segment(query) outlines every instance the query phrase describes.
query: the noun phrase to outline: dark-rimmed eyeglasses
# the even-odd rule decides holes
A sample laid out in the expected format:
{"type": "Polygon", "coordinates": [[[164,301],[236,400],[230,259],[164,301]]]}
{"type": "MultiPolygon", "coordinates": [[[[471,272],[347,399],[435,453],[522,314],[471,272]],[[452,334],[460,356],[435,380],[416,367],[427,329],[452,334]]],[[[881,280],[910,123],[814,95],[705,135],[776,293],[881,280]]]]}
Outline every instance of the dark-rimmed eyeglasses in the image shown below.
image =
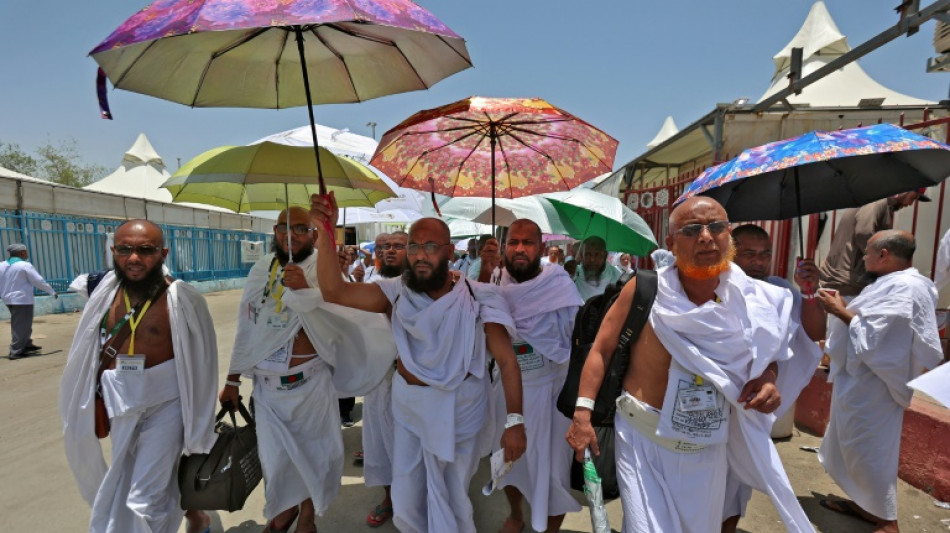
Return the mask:
{"type": "Polygon", "coordinates": [[[406,246],[407,252],[410,255],[416,255],[421,250],[427,255],[434,255],[443,247],[449,244],[441,244],[433,242],[427,242],[423,244],[411,243],[406,246]]]}
{"type": "MultiPolygon", "coordinates": [[[[304,235],[311,231],[313,228],[305,224],[297,224],[290,226],[290,230],[296,235],[304,235]]],[[[288,224],[275,224],[274,229],[275,233],[286,234],[288,230],[288,224]]]]}
{"type": "Polygon", "coordinates": [[[714,221],[707,224],[687,224],[678,229],[677,232],[683,236],[689,238],[694,238],[698,236],[702,233],[703,229],[707,229],[711,235],[715,236],[718,235],[727,229],[731,224],[727,221],[714,221]]]}
{"type": "Polygon", "coordinates": [[[137,246],[123,245],[118,245],[114,246],[114,254],[120,256],[129,256],[134,253],[141,257],[153,256],[157,254],[161,251],[161,248],[150,245],[141,245],[137,246]]]}
{"type": "Polygon", "coordinates": [[[393,244],[387,243],[379,245],[379,248],[384,251],[392,250],[401,251],[407,248],[407,244],[397,243],[393,244]]]}

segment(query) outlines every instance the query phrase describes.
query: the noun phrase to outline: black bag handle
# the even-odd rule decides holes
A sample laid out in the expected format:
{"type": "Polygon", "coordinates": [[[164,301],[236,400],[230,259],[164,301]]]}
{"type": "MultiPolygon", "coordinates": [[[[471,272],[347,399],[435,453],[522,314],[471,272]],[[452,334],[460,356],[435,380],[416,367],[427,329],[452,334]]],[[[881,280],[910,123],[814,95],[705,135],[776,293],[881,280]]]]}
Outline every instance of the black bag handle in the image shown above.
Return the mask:
{"type": "MultiPolygon", "coordinates": [[[[231,442],[224,446],[214,446],[202,462],[195,475],[194,485],[198,491],[204,490],[211,478],[214,471],[217,470],[222,461],[228,459],[231,453],[231,442]]],[[[228,437],[230,442],[238,437],[237,427],[237,422],[234,410],[229,410],[224,407],[222,407],[216,416],[216,422],[220,422],[226,413],[229,414],[232,421],[232,429],[228,437]]],[[[248,426],[256,429],[255,421],[239,397],[237,409],[248,426]]],[[[240,468],[240,465],[232,465],[232,468],[240,468]]],[[[226,438],[224,433],[217,438],[226,438]]]]}

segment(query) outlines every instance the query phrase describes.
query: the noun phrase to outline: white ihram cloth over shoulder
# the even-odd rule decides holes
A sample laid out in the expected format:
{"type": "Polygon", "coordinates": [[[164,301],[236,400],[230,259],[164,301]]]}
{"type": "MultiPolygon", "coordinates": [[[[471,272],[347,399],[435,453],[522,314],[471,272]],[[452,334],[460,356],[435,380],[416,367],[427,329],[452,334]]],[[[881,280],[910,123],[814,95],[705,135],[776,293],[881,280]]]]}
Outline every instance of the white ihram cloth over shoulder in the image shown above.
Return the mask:
{"type": "MultiPolygon", "coordinates": [[[[392,406],[392,386],[394,367],[390,364],[390,369],[380,383],[363,397],[363,428],[362,437],[364,456],[363,466],[364,484],[368,487],[392,485],[392,463],[394,451],[394,424],[392,406]]],[[[370,282],[387,279],[377,273],[370,282]]],[[[393,346],[393,361],[396,356],[395,346],[393,346]]],[[[385,333],[391,337],[391,329],[385,333]]]]}
{"type": "Polygon", "coordinates": [[[290,310],[288,326],[281,330],[281,335],[273,335],[274,330],[267,326],[268,318],[276,313],[276,300],[268,297],[260,308],[265,286],[268,284],[274,254],[268,254],[256,263],[249,274],[239,308],[237,333],[232,354],[229,373],[251,374],[254,368],[281,347],[286,346],[301,327],[305,330],[319,357],[332,367],[334,384],[339,397],[352,397],[365,395],[382,380],[392,362],[393,346],[388,324],[383,316],[325,302],[316,279],[316,251],[298,265],[303,269],[310,288],[296,290],[284,289],[281,302],[290,310]],[[259,308],[257,323],[253,320],[252,308],[259,308]]]}
{"type": "Polygon", "coordinates": [[[487,346],[484,325],[489,322],[514,327],[505,302],[494,286],[461,280],[456,283],[452,291],[436,300],[408,289],[400,277],[377,282],[392,305],[392,326],[401,363],[414,375],[431,386],[411,386],[397,374],[393,380],[392,405],[395,427],[392,492],[395,526],[405,533],[445,531],[475,533],[473,509],[468,490],[480,456],[479,440],[484,428],[488,390],[486,375],[487,346]]]}
{"type": "Polygon", "coordinates": [[[597,295],[603,294],[607,286],[618,281],[622,274],[620,270],[609,263],[605,263],[605,267],[598,280],[594,281],[587,281],[584,268],[582,264],[577,264],[577,271],[575,277],[575,284],[581,298],[585,301],[590,298],[597,295]]]}
{"type": "MultiPolygon", "coordinates": [[[[166,291],[167,304],[174,354],[175,379],[177,388],[179,423],[184,424],[180,452],[186,455],[209,452],[215,441],[214,420],[217,398],[217,348],[213,322],[203,297],[192,286],[176,280],[166,291]]],[[[100,322],[116,295],[119,284],[114,272],[105,276],[85,307],[69,352],[60,388],[59,410],[63,426],[66,455],[81,494],[91,506],[95,501],[108,469],[103,457],[101,444],[94,432],[94,403],[100,347],[99,342],[100,322]]],[[[117,401],[107,402],[113,417],[118,410],[122,416],[141,416],[150,398],[146,397],[137,405],[119,406],[117,401]]],[[[113,449],[122,444],[115,442],[119,434],[113,429],[113,449]]],[[[167,466],[174,473],[176,463],[167,466]]]]}
{"type": "MultiPolygon", "coordinates": [[[[451,292],[435,300],[425,294],[408,289],[401,277],[376,282],[392,305],[392,330],[401,364],[411,373],[434,390],[425,393],[438,396],[439,401],[416,406],[420,420],[429,420],[422,426],[413,429],[424,433],[422,441],[427,450],[446,462],[454,459],[454,392],[470,374],[475,378],[485,378],[487,363],[487,347],[484,324],[496,323],[513,330],[514,326],[507,304],[495,286],[463,279],[456,282],[451,292]]],[[[397,420],[402,415],[396,411],[397,420]]]]}
{"type": "Polygon", "coordinates": [[[829,378],[833,383],[831,417],[818,457],[831,477],[861,507],[876,516],[891,520],[897,518],[896,486],[900,439],[904,409],[909,406],[913,392],[907,383],[927,369],[937,367],[943,356],[936,327],[935,312],[937,294],[933,283],[912,268],[879,277],[850,302],[847,308],[857,314],[847,326],[837,318],[832,319],[826,350],[831,359],[829,378]]]}
{"type": "MultiPolygon", "coordinates": [[[[565,438],[571,422],[556,409],[556,401],[566,376],[571,347],[571,339],[577,310],[583,303],[569,275],[558,264],[547,264],[535,278],[519,283],[503,268],[500,280],[500,290],[512,312],[517,338],[531,345],[535,353],[544,357],[543,367],[532,370],[522,370],[523,407],[528,448],[520,460],[515,462],[511,471],[502,479],[502,486],[514,486],[525,496],[531,507],[530,525],[535,531],[546,531],[548,518],[582,509],[570,492],[570,448],[565,438]]],[[[496,438],[492,444],[497,448],[505,420],[504,395],[499,378],[493,385],[492,400],[497,407],[489,411],[496,438]]]]}
{"type": "MultiPolygon", "coordinates": [[[[793,298],[793,304],[790,316],[791,323],[789,329],[792,335],[789,345],[792,352],[792,360],[778,361],[779,388],[782,394],[780,407],[773,413],[776,419],[780,419],[795,403],[802,390],[809,382],[822,357],[822,352],[815,341],[808,337],[801,323],[802,305],[820,305],[814,300],[805,304],[800,294],[787,279],[769,275],[764,282],[789,290],[793,298]],[[795,364],[790,363],[794,360],[795,364]]],[[[727,497],[723,516],[723,520],[733,516],[745,515],[745,509],[751,495],[751,487],[740,483],[731,471],[727,483],[727,497]]]]}
{"type": "MultiPolygon", "coordinates": [[[[776,384],[782,395],[787,390],[800,390],[814,369],[809,361],[793,359],[790,346],[794,333],[791,327],[792,296],[788,291],[748,277],[733,263],[728,271],[721,273],[716,293],[721,302],[709,301],[698,307],[685,296],[675,265],[659,270],[658,294],[649,320],[658,337],[673,359],[658,432],[661,436],[708,445],[728,442],[728,466],[738,479],[769,496],[788,530],[792,532],[810,532],[814,530],[796,498],[770,436],[770,430],[776,416],[746,409],[738,403],[738,396],[747,382],[762,375],[767,366],[773,362],[780,363],[780,376],[776,384]],[[672,424],[680,381],[691,381],[692,376],[698,376],[715,387],[725,400],[724,416],[720,428],[707,438],[700,434],[687,432],[672,424]]],[[[724,486],[724,480],[709,480],[709,486],[724,486]]],[[[715,512],[722,513],[723,500],[710,502],[718,507],[715,512]]],[[[694,478],[682,482],[697,483],[694,478]]]]}

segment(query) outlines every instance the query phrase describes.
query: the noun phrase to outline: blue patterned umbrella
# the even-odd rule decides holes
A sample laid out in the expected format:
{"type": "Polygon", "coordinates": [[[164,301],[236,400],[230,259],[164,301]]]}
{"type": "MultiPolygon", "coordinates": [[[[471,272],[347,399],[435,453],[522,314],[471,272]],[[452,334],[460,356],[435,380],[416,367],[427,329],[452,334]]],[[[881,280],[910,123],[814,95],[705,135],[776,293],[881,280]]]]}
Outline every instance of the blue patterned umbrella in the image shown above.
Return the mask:
{"type": "Polygon", "coordinates": [[[887,196],[935,185],[950,175],[950,146],[890,124],[879,124],[873,126],[832,132],[814,131],[794,138],[747,149],[730,161],[708,169],[690,185],[674,204],[696,195],[712,197],[725,207],[731,221],[780,220],[815,213],[864,205],[887,196]]]}

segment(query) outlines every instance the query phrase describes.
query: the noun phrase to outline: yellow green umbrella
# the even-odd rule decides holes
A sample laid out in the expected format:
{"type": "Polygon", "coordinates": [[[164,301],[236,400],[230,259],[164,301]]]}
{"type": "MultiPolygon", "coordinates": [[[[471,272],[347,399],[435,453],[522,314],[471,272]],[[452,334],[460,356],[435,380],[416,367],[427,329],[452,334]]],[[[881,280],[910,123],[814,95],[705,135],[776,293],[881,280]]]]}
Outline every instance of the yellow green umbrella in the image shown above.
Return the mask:
{"type": "MultiPolygon", "coordinates": [[[[162,185],[172,193],[173,202],[191,202],[221,207],[241,213],[258,210],[280,210],[290,206],[310,207],[310,195],[320,193],[317,179],[318,171],[312,147],[302,147],[265,142],[247,146],[225,146],[206,151],[188,162],[162,185]]],[[[366,165],[320,148],[319,154],[323,177],[329,191],[333,191],[340,207],[374,206],[380,200],[397,196],[390,187],[366,165]]]]}

